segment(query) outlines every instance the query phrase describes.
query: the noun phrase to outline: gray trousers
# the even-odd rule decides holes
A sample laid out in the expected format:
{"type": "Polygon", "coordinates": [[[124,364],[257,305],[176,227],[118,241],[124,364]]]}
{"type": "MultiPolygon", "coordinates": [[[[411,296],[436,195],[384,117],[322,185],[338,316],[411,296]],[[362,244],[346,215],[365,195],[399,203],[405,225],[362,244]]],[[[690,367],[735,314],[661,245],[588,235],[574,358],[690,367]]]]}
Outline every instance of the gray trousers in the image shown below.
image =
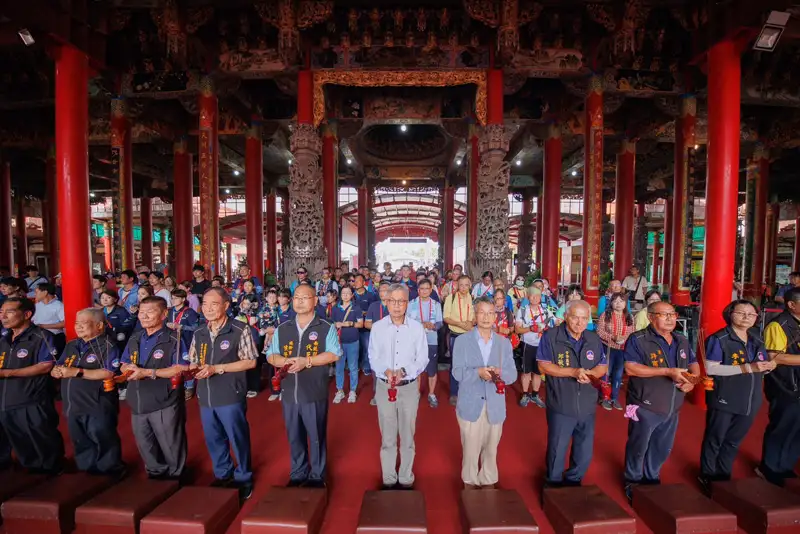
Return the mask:
{"type": "Polygon", "coordinates": [[[185,429],[185,407],[179,402],[173,405],[154,412],[143,414],[132,414],[132,428],[138,450],[144,461],[147,474],[155,477],[176,478],[180,477],[184,469],[187,456],[187,441],[185,429]]]}
{"type": "Polygon", "coordinates": [[[403,485],[412,485],[414,481],[413,466],[415,455],[415,444],[414,440],[417,414],[420,396],[418,380],[397,388],[397,400],[393,403],[388,401],[388,393],[389,385],[382,380],[376,379],[377,385],[376,395],[379,425],[382,437],[380,455],[383,483],[387,485],[393,485],[398,482],[403,485]],[[400,443],[400,467],[397,471],[398,435],[400,443]]]}

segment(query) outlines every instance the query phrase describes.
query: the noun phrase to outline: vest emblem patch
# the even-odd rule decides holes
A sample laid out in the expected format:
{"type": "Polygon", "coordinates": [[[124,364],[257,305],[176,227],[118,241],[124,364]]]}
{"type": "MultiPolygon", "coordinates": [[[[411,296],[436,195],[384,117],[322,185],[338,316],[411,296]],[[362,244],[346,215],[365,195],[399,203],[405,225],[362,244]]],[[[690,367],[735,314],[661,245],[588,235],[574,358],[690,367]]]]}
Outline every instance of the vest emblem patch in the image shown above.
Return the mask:
{"type": "Polygon", "coordinates": [[[586,356],[587,360],[592,361],[594,360],[594,355],[593,351],[590,350],[586,352],[586,356]]]}
{"type": "Polygon", "coordinates": [[[230,342],[227,340],[223,340],[220,345],[220,348],[223,350],[227,350],[230,346],[230,342]]]}
{"type": "Polygon", "coordinates": [[[764,361],[764,355],[760,350],[757,354],[757,357],[759,361],[764,361]]]}
{"type": "Polygon", "coordinates": [[[680,358],[682,359],[686,359],[687,357],[685,352],[682,348],[679,352],[680,358]]]}
{"type": "Polygon", "coordinates": [[[185,361],[189,361],[190,359],[189,353],[188,352],[184,352],[182,356],[182,359],[185,361]]]}
{"type": "Polygon", "coordinates": [[[154,359],[160,360],[161,359],[164,357],[164,353],[163,350],[155,350],[152,355],[154,359]]]}
{"type": "Polygon", "coordinates": [[[112,362],[112,367],[117,368],[119,368],[121,364],[119,359],[114,359],[112,362]]]}
{"type": "Polygon", "coordinates": [[[309,340],[313,341],[317,340],[318,336],[318,332],[314,331],[309,334],[309,340]]]}
{"type": "Polygon", "coordinates": [[[16,356],[21,359],[26,358],[28,355],[29,354],[27,350],[25,349],[21,349],[17,351],[16,356]]]}
{"type": "Polygon", "coordinates": [[[86,358],[86,363],[95,363],[97,360],[97,356],[94,354],[89,354],[86,358]]]}

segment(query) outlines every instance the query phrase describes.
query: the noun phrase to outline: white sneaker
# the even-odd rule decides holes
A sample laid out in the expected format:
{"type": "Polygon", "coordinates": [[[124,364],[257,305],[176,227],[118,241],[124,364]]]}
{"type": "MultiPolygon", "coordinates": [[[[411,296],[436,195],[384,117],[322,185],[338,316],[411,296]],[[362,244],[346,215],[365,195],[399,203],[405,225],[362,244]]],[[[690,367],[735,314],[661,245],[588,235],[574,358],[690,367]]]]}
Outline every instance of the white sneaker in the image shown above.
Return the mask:
{"type": "Polygon", "coordinates": [[[333,404],[338,404],[344,399],[345,395],[343,391],[344,390],[337,390],[337,391],[333,400],[333,404]]]}
{"type": "Polygon", "coordinates": [[[278,400],[280,394],[274,393],[269,396],[268,401],[272,402],[273,401],[278,400]]]}
{"type": "Polygon", "coordinates": [[[259,393],[253,390],[249,390],[248,392],[247,390],[246,397],[249,398],[255,398],[258,394],[259,393]]]}
{"type": "Polygon", "coordinates": [[[355,391],[350,391],[347,401],[349,403],[355,403],[357,399],[357,395],[355,391]]]}

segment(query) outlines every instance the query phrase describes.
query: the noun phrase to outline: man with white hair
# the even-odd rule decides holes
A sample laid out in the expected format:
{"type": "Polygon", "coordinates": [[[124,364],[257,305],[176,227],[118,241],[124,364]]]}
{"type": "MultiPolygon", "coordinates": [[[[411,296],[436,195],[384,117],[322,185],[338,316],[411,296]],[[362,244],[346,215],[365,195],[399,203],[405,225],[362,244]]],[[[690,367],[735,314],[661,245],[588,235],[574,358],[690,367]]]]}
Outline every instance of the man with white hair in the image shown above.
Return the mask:
{"type": "Polygon", "coordinates": [[[567,302],[563,323],[545,333],[540,343],[537,358],[540,370],[546,375],[547,401],[546,413],[548,430],[546,461],[546,487],[578,486],[589,467],[592,457],[597,393],[592,384],[592,379],[599,380],[606,374],[607,366],[602,342],[598,335],[587,330],[591,309],[590,305],[581,299],[567,302]],[[566,453],[570,448],[570,468],[564,472],[566,453]]]}
{"type": "Polygon", "coordinates": [[[386,302],[389,314],[372,325],[368,351],[369,361],[377,380],[376,396],[379,422],[382,438],[380,456],[384,489],[391,489],[398,485],[403,489],[412,489],[414,481],[413,466],[415,454],[414,438],[420,393],[417,379],[426,369],[428,362],[427,338],[422,324],[408,317],[406,313],[409,301],[409,288],[402,284],[394,284],[389,287],[388,298],[386,302]],[[397,471],[398,435],[400,440],[400,469],[397,471]]]}
{"type": "Polygon", "coordinates": [[[69,342],[51,373],[52,378],[61,379],[62,411],[67,420],[70,438],[73,444],[75,461],[79,470],[97,474],[120,475],[124,468],[121,458],[121,444],[117,429],[119,402],[116,390],[106,391],[104,381],[112,379],[120,367],[120,355],[115,341],[105,334],[105,317],[102,309],[86,308],[77,313],[75,319],[75,330],[78,338],[69,342]]]}

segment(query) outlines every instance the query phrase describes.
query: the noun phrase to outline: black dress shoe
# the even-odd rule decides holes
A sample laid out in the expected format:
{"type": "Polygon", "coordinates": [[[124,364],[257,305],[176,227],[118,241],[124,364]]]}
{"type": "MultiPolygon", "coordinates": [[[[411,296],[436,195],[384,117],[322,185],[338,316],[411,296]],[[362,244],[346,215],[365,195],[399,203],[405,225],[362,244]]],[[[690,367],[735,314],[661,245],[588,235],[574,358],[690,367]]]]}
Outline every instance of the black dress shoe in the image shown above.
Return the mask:
{"type": "Polygon", "coordinates": [[[254,486],[252,482],[245,482],[247,483],[242,483],[238,485],[239,497],[241,501],[247,500],[252,496],[253,492],[254,486]]]}
{"type": "Polygon", "coordinates": [[[303,479],[304,480],[298,479],[290,479],[286,486],[287,488],[298,487],[303,487],[305,486],[307,481],[303,479]]]}
{"type": "Polygon", "coordinates": [[[318,479],[310,479],[305,482],[303,487],[307,488],[320,489],[325,489],[326,487],[324,480],[318,479]]]}
{"type": "Polygon", "coordinates": [[[398,484],[396,483],[394,484],[382,484],[381,489],[383,491],[387,491],[394,490],[398,489],[398,484]]]}
{"type": "Polygon", "coordinates": [[[220,479],[216,479],[209,485],[212,487],[226,488],[230,487],[233,483],[233,479],[232,477],[230,478],[220,479]]]}
{"type": "Polygon", "coordinates": [[[413,490],[413,484],[409,485],[399,484],[399,482],[396,489],[403,490],[413,490]]]}

